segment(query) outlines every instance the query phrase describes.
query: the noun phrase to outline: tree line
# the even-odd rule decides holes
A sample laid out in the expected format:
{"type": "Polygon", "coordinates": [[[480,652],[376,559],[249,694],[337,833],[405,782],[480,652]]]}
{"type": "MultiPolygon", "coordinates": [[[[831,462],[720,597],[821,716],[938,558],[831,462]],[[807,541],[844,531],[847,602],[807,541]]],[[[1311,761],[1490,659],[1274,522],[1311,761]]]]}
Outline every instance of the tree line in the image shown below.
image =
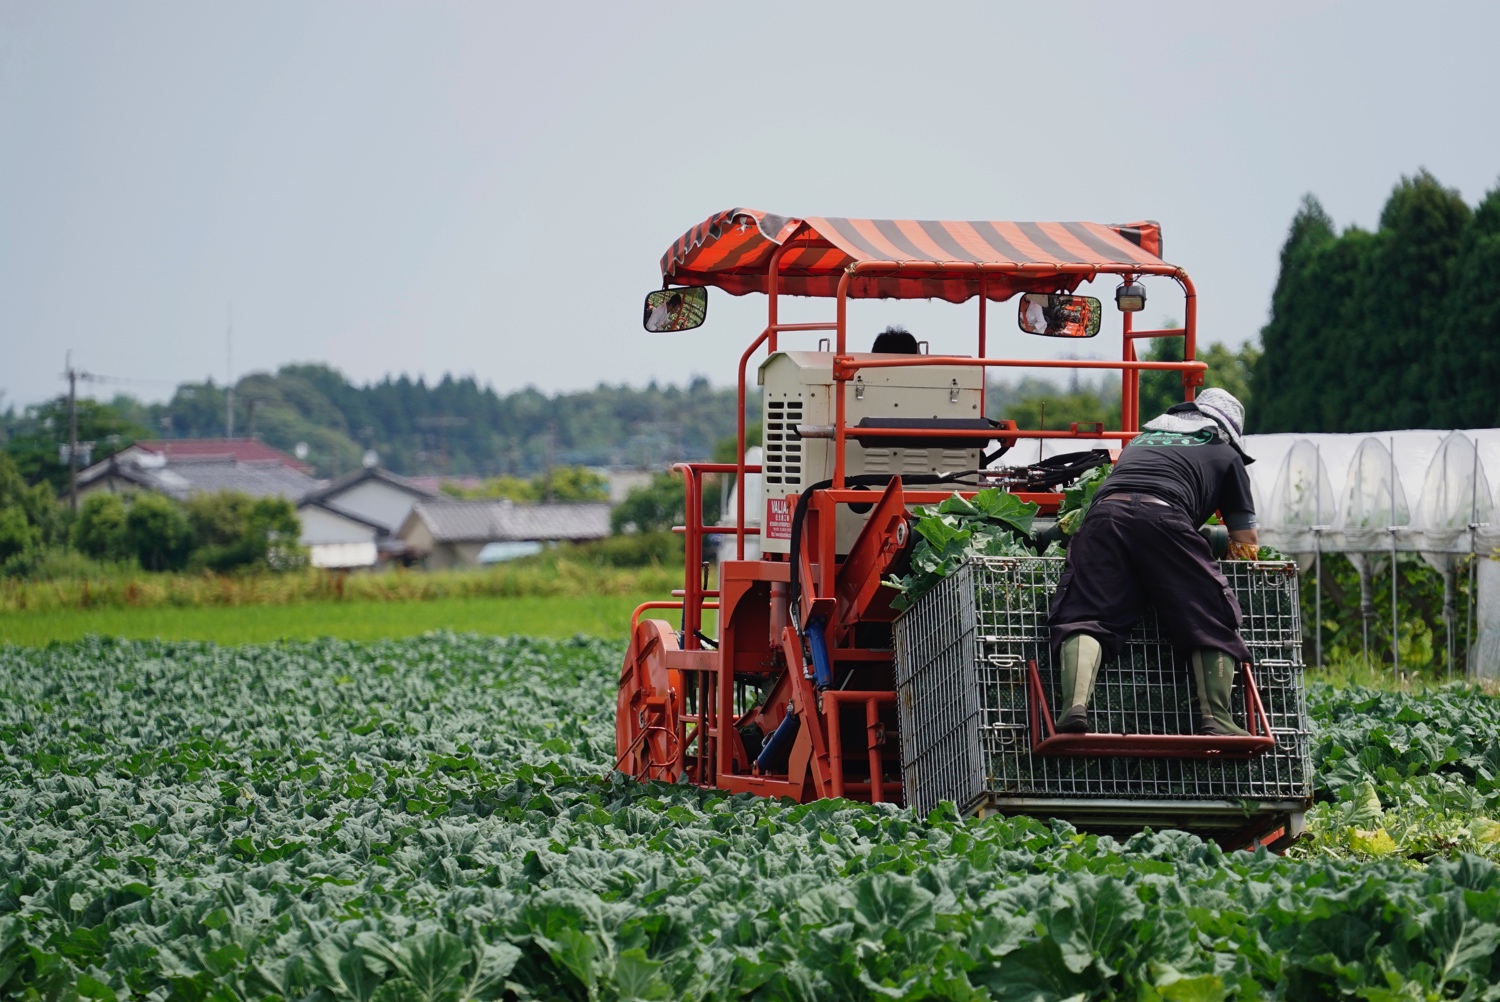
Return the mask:
{"type": "Polygon", "coordinates": [[[59,501],[47,483],[28,485],[10,456],[0,451],[0,578],[33,577],[54,578],[133,570],[166,571],[188,570],[222,572],[290,569],[306,564],[305,555],[299,547],[300,523],[292,500],[281,498],[253,498],[233,490],[199,494],[181,502],[153,492],[135,492],[128,496],[98,491],[83,498],[76,514],[59,501]]]}
{"type": "Polygon", "coordinates": [[[1443,428],[1496,427],[1500,421],[1500,244],[1500,186],[1490,192],[1472,211],[1456,190],[1446,188],[1424,170],[1396,184],[1373,231],[1351,226],[1340,232],[1317,199],[1309,194],[1294,217],[1282,252],[1269,320],[1260,333],[1264,351],[1253,371],[1249,424],[1257,432],[1354,432],[1427,427],[1443,428]]]}
{"type": "MultiPolygon", "coordinates": [[[[359,387],[326,365],[300,364],[246,376],[234,385],[234,432],[240,438],[251,434],[288,453],[305,443],[307,461],[326,477],[358,469],[366,452],[373,450],[384,467],[406,475],[530,476],[558,466],[661,466],[680,459],[708,459],[716,443],[735,432],[735,393],[697,377],[684,387],[652,383],[644,388],[601,385],[592,390],[547,395],[532,387],[503,395],[471,378],[447,375],[432,384],[402,375],[359,387]]],[[[95,461],[141,439],[222,437],[226,433],[227,390],[210,380],[179,385],[166,403],[144,403],[123,393],[108,401],[78,400],[79,439],[93,444],[89,458],[95,461]]],[[[29,483],[48,481],[58,490],[67,482],[67,468],[59,452],[68,435],[67,399],[60,397],[34,406],[0,412],[0,440],[29,483]]]]}

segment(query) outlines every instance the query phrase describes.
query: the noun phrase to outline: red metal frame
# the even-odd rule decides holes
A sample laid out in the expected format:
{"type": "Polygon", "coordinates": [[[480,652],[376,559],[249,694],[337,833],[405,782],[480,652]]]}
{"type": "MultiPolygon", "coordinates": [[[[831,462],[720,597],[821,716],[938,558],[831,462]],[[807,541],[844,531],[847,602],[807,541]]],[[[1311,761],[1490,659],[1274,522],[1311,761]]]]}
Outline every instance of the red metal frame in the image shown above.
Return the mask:
{"type": "MultiPolygon", "coordinates": [[[[673,467],[685,480],[686,520],[674,530],[684,535],[686,578],[674,601],[644,603],[632,618],[632,651],[646,609],[681,609],[681,633],[646,630],[642,672],[621,674],[622,704],[641,677],[669,680],[670,694],[638,694],[640,729],[622,729],[616,745],[622,762],[635,754],[628,744],[650,746],[650,774],[732,791],[806,799],[836,795],[873,802],[902,799],[895,743],[896,710],[891,651],[867,630],[895,618],[878,580],[904,549],[907,505],[939,503],[952,491],[904,489],[898,479],[887,487],[855,546],[842,561],[835,548],[834,518],[840,505],[873,503],[872,492],[845,488],[844,453],[848,439],[881,438],[1070,439],[1129,441],[1139,430],[1139,380],[1141,371],[1180,372],[1186,400],[1203,381],[1204,363],[1196,360],[1196,291],[1185,272],[1172,266],[973,265],[978,281],[978,356],[934,356],[856,359],[847,350],[848,291],[854,274],[903,269],[957,271],[961,266],[923,262],[858,262],[845,271],[838,284],[833,322],[785,324],[779,321],[780,266],[795,234],[770,256],[766,326],[740,356],[737,377],[737,460],[733,463],[680,463],[673,467]],[[811,492],[805,509],[797,575],[803,587],[797,609],[785,602],[794,567],[780,553],[746,560],[747,539],[761,531],[748,523],[744,491],[738,491],[733,526],[705,526],[701,515],[705,477],[733,475],[740,484],[760,467],[745,463],[748,369],[758,351],[780,351],[780,334],[832,331],[835,357],[835,465],[832,489],[811,492]],[[1121,378],[1121,431],[1074,426],[1068,429],[974,431],[848,427],[846,387],[862,369],[942,365],[1119,371],[1121,378]],[[1135,331],[1130,313],[1122,315],[1122,354],[1118,361],[988,358],[989,275],[1036,271],[1091,279],[1107,273],[1127,282],[1148,274],[1174,279],[1185,294],[1185,323],[1182,329],[1135,331]],[[763,775],[740,731],[756,727],[767,740],[790,711],[801,723],[785,759],[763,775]],[[824,620],[833,685],[815,687],[803,636],[814,619],[824,620]],[[1147,362],[1136,357],[1136,340],[1182,336],[1183,362],[1147,362]],[[734,539],[733,559],[720,562],[720,578],[711,588],[703,568],[707,536],[734,539]],[[707,610],[718,610],[718,649],[706,649],[699,637],[707,610]],[[670,741],[650,730],[662,714],[676,714],[670,741]],[[760,682],[763,697],[748,707],[736,687],[760,682]]],[[[1245,688],[1252,735],[1237,740],[1196,736],[1057,735],[1033,664],[1029,679],[1038,754],[1169,755],[1187,757],[1256,754],[1275,743],[1248,668],[1245,688]]],[[[1057,510],[1059,493],[1022,494],[1047,513],[1057,510]]]]}
{"type": "Polygon", "coordinates": [[[1248,736],[1162,735],[1100,733],[1056,733],[1049,704],[1035,661],[1028,663],[1029,710],[1032,753],[1047,755],[1196,758],[1246,758],[1261,754],[1275,748],[1275,740],[1249,664],[1242,664],[1248,736]]]}

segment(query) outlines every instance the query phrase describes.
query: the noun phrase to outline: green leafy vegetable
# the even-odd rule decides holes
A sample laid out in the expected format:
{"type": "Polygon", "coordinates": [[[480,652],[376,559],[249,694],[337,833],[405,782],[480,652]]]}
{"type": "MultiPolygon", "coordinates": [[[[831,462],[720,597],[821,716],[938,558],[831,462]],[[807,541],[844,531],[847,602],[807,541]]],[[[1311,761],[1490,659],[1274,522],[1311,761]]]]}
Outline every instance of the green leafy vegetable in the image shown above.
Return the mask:
{"type": "Polygon", "coordinates": [[[1111,465],[1105,464],[1089,470],[1063,489],[1064,497],[1059,509],[1058,524],[1064,535],[1071,536],[1078,530],[1098,490],[1113,468],[1111,465]]]}
{"type": "Polygon", "coordinates": [[[1468,688],[1419,695],[1311,687],[1320,804],[1298,857],[1226,852],[1179,832],[1144,832],[1121,841],[1023,818],[962,820],[947,806],[924,818],[902,809],[829,800],[802,805],[675,784],[639,784],[611,774],[618,646],[592,641],[548,642],[441,635],[364,646],[330,641],[243,647],[89,641],[32,651],[0,644],[0,998],[461,1002],[468,999],[1216,999],[1484,999],[1500,981],[1500,790],[1500,702],[1468,688]]]}
{"type": "Polygon", "coordinates": [[[910,558],[910,572],[903,576],[890,575],[883,584],[902,592],[891,604],[897,610],[905,610],[918,597],[972,556],[1036,556],[1035,550],[1026,542],[1038,507],[996,487],[977,492],[970,500],[956,492],[933,508],[915,507],[917,519],[914,527],[918,537],[910,558]]]}

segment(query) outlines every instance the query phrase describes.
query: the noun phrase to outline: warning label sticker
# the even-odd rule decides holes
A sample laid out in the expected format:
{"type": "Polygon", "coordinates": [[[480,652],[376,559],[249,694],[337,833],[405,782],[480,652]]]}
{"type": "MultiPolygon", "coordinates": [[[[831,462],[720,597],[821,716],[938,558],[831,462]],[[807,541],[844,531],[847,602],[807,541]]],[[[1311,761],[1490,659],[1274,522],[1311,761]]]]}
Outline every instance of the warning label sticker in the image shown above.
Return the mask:
{"type": "Polygon", "coordinates": [[[779,498],[769,498],[767,502],[766,537],[771,539],[791,540],[792,520],[790,498],[786,497],[779,498]]]}

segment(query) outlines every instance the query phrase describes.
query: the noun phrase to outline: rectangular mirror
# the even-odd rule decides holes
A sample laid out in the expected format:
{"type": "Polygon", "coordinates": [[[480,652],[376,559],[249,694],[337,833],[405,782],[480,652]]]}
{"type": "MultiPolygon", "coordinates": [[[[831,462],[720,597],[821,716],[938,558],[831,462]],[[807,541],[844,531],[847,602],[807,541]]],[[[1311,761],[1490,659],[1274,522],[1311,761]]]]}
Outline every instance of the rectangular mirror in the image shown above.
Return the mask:
{"type": "Polygon", "coordinates": [[[1027,293],[1020,298],[1018,314],[1018,326],[1022,331],[1043,336],[1066,338],[1088,338],[1096,336],[1100,330],[1102,307],[1099,298],[1061,294],[1027,293]]]}
{"type": "Polygon", "coordinates": [[[705,322],[708,302],[707,289],[700,287],[655,290],[646,296],[644,304],[643,326],[647,332],[677,332],[695,329],[705,322]]]}

